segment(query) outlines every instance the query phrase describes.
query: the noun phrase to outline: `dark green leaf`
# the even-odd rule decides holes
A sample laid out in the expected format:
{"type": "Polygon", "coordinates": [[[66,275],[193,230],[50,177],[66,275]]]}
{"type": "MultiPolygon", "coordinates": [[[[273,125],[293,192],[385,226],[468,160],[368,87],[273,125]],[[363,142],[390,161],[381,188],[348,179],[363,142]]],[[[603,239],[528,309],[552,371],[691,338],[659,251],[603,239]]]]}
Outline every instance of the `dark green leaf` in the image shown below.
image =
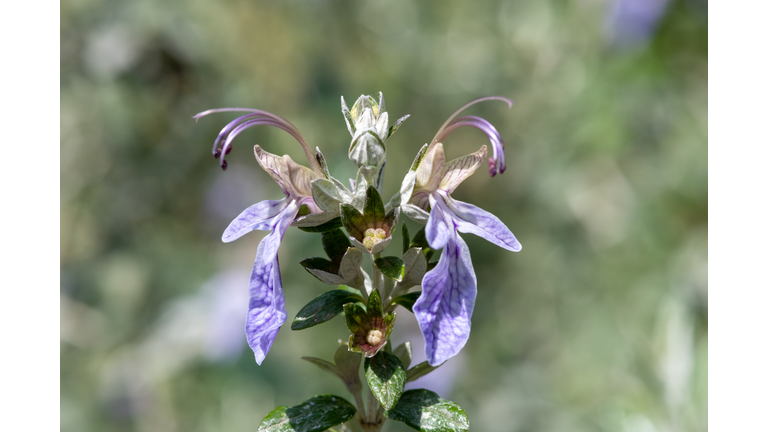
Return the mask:
{"type": "Polygon", "coordinates": [[[364,334],[366,329],[365,329],[364,325],[367,321],[367,313],[365,307],[359,303],[349,303],[344,305],[345,318],[347,326],[351,333],[356,334],[364,334]]]}
{"type": "Polygon", "coordinates": [[[423,376],[437,369],[441,365],[435,366],[430,366],[428,362],[424,361],[425,362],[420,363],[407,371],[406,376],[406,381],[409,382],[414,381],[423,376]]]}
{"type": "Polygon", "coordinates": [[[339,268],[339,263],[333,263],[325,258],[315,257],[311,257],[300,261],[300,265],[301,265],[306,269],[320,270],[325,272],[334,274],[338,272],[339,268]]]}
{"type": "Polygon", "coordinates": [[[346,233],[340,229],[335,229],[322,233],[322,244],[325,251],[328,256],[334,264],[340,263],[344,255],[349,247],[353,247],[346,233]]]}
{"type": "Polygon", "coordinates": [[[404,222],[402,225],[403,247],[402,253],[405,254],[410,247],[410,238],[407,226],[404,222]]]}
{"type": "Polygon", "coordinates": [[[301,309],[291,324],[291,330],[298,330],[305,329],[329,320],[344,311],[344,304],[362,301],[362,298],[346,290],[331,290],[321,295],[314,299],[301,309]]]}
{"type": "Polygon", "coordinates": [[[388,410],[394,408],[403,392],[406,376],[405,370],[402,363],[398,357],[384,351],[380,351],[372,358],[366,358],[364,365],[365,372],[368,383],[372,392],[379,402],[388,410]]]}
{"type": "Polygon", "coordinates": [[[440,398],[436,393],[423,389],[407,390],[394,408],[386,412],[386,416],[391,419],[402,422],[415,429],[424,432],[465,432],[469,430],[469,422],[466,412],[457,404],[440,398]]]}
{"type": "Polygon", "coordinates": [[[380,295],[378,290],[374,289],[369,296],[368,301],[366,306],[368,313],[373,316],[377,316],[381,317],[383,315],[383,311],[381,299],[380,295]]]}
{"type": "Polygon", "coordinates": [[[403,279],[405,268],[403,261],[399,257],[388,256],[390,257],[377,258],[374,262],[377,268],[386,276],[393,280],[400,281],[403,279]]]}
{"type": "Polygon", "coordinates": [[[340,207],[341,212],[340,217],[344,227],[349,235],[358,239],[363,239],[364,229],[362,227],[366,226],[363,215],[353,206],[349,204],[342,204],[340,207]]]}
{"type": "Polygon", "coordinates": [[[356,408],[351,404],[341,397],[330,395],[318,395],[294,407],[279,406],[265,417],[257,431],[272,432],[322,432],[331,427],[342,423],[352,418],[356,412],[356,408]]]}
{"type": "Polygon", "coordinates": [[[408,310],[408,311],[413,312],[412,308],[414,303],[418,299],[421,294],[421,291],[415,291],[417,292],[408,293],[397,297],[392,300],[391,304],[398,304],[402,306],[408,310]]]}
{"type": "Polygon", "coordinates": [[[301,230],[307,232],[320,233],[336,229],[343,226],[340,216],[329,221],[317,226],[311,227],[297,227],[301,230]]]}
{"type": "Polygon", "coordinates": [[[380,195],[376,188],[371,184],[366,191],[366,196],[363,209],[364,216],[369,225],[380,225],[384,220],[385,216],[385,211],[384,204],[380,195]]]}

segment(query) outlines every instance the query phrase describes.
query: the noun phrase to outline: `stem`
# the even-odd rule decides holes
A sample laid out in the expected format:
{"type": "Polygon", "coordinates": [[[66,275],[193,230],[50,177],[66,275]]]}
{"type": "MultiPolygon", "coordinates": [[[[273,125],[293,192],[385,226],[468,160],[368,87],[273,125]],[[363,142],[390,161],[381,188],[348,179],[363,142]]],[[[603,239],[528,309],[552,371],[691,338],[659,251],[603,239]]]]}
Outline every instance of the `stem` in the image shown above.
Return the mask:
{"type": "Polygon", "coordinates": [[[375,260],[381,258],[381,254],[380,252],[373,255],[372,268],[372,280],[373,288],[378,290],[381,297],[383,298],[383,293],[382,291],[383,287],[383,275],[380,271],[375,264],[375,260]]]}

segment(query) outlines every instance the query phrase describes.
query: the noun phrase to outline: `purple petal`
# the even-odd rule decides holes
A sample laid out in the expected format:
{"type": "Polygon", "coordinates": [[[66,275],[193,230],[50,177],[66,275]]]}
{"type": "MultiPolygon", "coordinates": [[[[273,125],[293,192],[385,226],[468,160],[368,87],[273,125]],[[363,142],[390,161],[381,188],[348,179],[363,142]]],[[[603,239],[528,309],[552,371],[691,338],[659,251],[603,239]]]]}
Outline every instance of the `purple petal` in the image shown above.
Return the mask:
{"type": "Polygon", "coordinates": [[[267,200],[254,204],[246,209],[231,222],[223,234],[222,239],[223,242],[230,242],[239,238],[245,234],[254,230],[260,230],[267,231],[272,230],[278,222],[277,218],[289,204],[292,198],[287,197],[281,200],[267,200]]]}
{"type": "Polygon", "coordinates": [[[471,326],[471,317],[477,292],[477,282],[466,243],[453,231],[436,267],[425,274],[422,283],[422,294],[413,306],[413,311],[425,339],[427,359],[430,365],[437,366],[458,353],[465,345],[469,337],[471,326]]]}
{"type": "Polygon", "coordinates": [[[426,225],[425,230],[426,239],[431,248],[437,250],[442,249],[449,241],[450,237],[454,235],[455,228],[453,223],[441,198],[433,193],[430,197],[430,203],[432,207],[429,218],[426,225]]]}
{"type": "Polygon", "coordinates": [[[276,221],[273,231],[262,240],[258,247],[255,261],[251,275],[249,289],[250,297],[245,329],[248,343],[254,353],[257,364],[261,364],[270,348],[280,328],[286,319],[285,303],[277,253],[280,243],[287,228],[298,212],[298,202],[293,201],[277,216],[272,219],[276,221]]]}
{"type": "Polygon", "coordinates": [[[449,196],[440,193],[438,200],[442,201],[441,205],[447,206],[446,212],[456,226],[458,231],[464,233],[470,233],[483,238],[496,245],[511,251],[517,252],[521,250],[522,246],[505,224],[492,214],[480,208],[470,204],[455,200],[449,196]]]}

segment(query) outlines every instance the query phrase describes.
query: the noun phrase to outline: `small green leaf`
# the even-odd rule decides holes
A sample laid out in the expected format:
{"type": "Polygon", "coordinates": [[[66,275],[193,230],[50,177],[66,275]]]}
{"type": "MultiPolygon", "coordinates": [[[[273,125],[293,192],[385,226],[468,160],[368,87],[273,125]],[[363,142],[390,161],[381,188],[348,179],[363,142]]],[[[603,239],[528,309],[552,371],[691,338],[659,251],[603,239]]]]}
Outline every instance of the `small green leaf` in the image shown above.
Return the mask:
{"type": "Polygon", "coordinates": [[[318,395],[294,407],[280,406],[268,414],[261,423],[257,431],[272,432],[322,432],[331,427],[345,422],[353,417],[357,410],[353,405],[341,397],[330,395],[318,395]]]}
{"type": "Polygon", "coordinates": [[[340,263],[348,248],[352,246],[348,236],[340,229],[335,229],[322,233],[322,244],[326,253],[333,263],[337,264],[340,263]]]}
{"type": "Polygon", "coordinates": [[[397,403],[403,393],[406,377],[405,370],[402,363],[398,357],[385,351],[380,351],[377,355],[372,358],[366,358],[364,365],[365,372],[368,383],[372,392],[379,402],[388,410],[393,408],[397,403]]]}
{"type": "Polygon", "coordinates": [[[402,422],[415,429],[424,432],[465,432],[469,430],[469,422],[466,412],[457,404],[440,398],[436,393],[423,389],[409,390],[404,393],[395,407],[385,413],[388,418],[402,422]]]}
{"type": "Polygon", "coordinates": [[[329,221],[317,226],[311,227],[298,227],[301,231],[316,233],[321,233],[329,231],[340,228],[343,226],[340,216],[329,221]]]}
{"type": "Polygon", "coordinates": [[[365,307],[359,303],[349,303],[344,305],[343,309],[344,309],[346,324],[351,333],[356,334],[364,334],[366,330],[364,325],[367,323],[367,313],[365,307]]]}
{"type": "Polygon", "coordinates": [[[407,370],[412,360],[412,351],[411,342],[407,341],[396,348],[392,353],[399,358],[403,364],[404,368],[407,370]]]}
{"type": "Polygon", "coordinates": [[[317,257],[310,257],[312,258],[307,258],[300,261],[300,265],[301,265],[306,269],[320,270],[329,273],[336,273],[338,270],[338,263],[334,265],[335,264],[325,258],[317,257]]]}
{"type": "Polygon", "coordinates": [[[300,330],[308,328],[329,320],[333,318],[344,311],[344,304],[357,302],[363,300],[361,297],[348,291],[339,289],[329,291],[315,298],[302,308],[294,319],[291,325],[291,330],[300,330]]]}
{"type": "Polygon", "coordinates": [[[390,304],[399,304],[405,308],[409,311],[413,313],[413,305],[418,298],[421,294],[421,291],[415,291],[417,292],[408,293],[397,297],[392,300],[390,304]]]}
{"type": "Polygon", "coordinates": [[[423,361],[425,362],[420,363],[407,371],[406,376],[406,382],[410,382],[414,381],[435,370],[442,365],[435,366],[431,366],[427,361],[423,361]]]}
{"type": "Polygon", "coordinates": [[[344,227],[349,235],[358,239],[363,239],[364,231],[360,228],[366,226],[363,215],[353,206],[349,204],[342,204],[340,207],[340,217],[344,227]]]}
{"type": "Polygon", "coordinates": [[[405,254],[410,247],[410,237],[408,229],[406,224],[404,222],[402,225],[403,248],[402,253],[405,254]]]}
{"type": "Polygon", "coordinates": [[[373,316],[377,316],[381,317],[383,315],[383,311],[381,299],[380,295],[378,290],[374,289],[369,296],[366,308],[369,314],[373,316]]]}
{"type": "Polygon", "coordinates": [[[392,256],[379,258],[373,262],[376,266],[383,274],[391,279],[398,281],[402,281],[405,271],[405,267],[402,259],[392,256]]]}
{"type": "Polygon", "coordinates": [[[363,209],[364,216],[368,224],[373,224],[377,225],[382,223],[386,215],[383,201],[379,193],[375,187],[371,184],[366,191],[366,196],[363,209]]]}

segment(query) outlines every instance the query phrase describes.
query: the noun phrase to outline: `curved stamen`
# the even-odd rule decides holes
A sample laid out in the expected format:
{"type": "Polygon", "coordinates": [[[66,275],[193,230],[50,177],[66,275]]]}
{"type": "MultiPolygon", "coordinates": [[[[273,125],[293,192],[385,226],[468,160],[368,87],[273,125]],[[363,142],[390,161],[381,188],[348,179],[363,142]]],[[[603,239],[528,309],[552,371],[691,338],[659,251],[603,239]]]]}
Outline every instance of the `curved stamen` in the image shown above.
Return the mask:
{"type": "Polygon", "coordinates": [[[233,140],[241,133],[245,130],[251,127],[261,125],[273,126],[284,130],[298,140],[299,139],[293,131],[284,129],[280,123],[270,118],[258,117],[251,120],[248,120],[239,124],[228,134],[226,139],[220,150],[221,155],[220,164],[224,167],[225,165],[224,156],[230,152],[233,140]]]}
{"type": "MultiPolygon", "coordinates": [[[[223,152],[218,149],[218,145],[225,136],[227,137],[227,142],[231,142],[232,133],[236,130],[239,130],[235,136],[245,129],[237,129],[243,125],[245,121],[250,119],[259,120],[264,120],[264,122],[250,123],[249,127],[261,124],[277,127],[287,132],[297,140],[302,147],[311,167],[318,175],[322,175],[322,170],[315,158],[309,146],[304,138],[297,128],[287,120],[275,114],[262,110],[246,108],[221,108],[203,111],[192,117],[196,120],[210,114],[222,112],[247,112],[251,113],[239,117],[228,124],[222,129],[214,143],[212,151],[215,157],[219,157],[222,153],[226,154],[226,143],[222,148],[223,152]]],[[[222,159],[220,162],[221,166],[225,168],[226,164],[222,159]]]]}
{"type": "Polygon", "coordinates": [[[441,127],[436,134],[435,138],[430,143],[430,148],[437,142],[437,138],[441,133],[451,122],[457,115],[467,108],[477,103],[489,100],[498,100],[506,102],[510,109],[513,105],[513,101],[507,98],[500,96],[490,96],[486,97],[479,98],[469,102],[460,108],[449,117],[444,123],[441,127]]]}
{"type": "Polygon", "coordinates": [[[474,116],[465,116],[454,120],[443,129],[435,138],[436,142],[441,142],[457,129],[464,126],[468,126],[476,128],[484,132],[492,144],[493,156],[488,159],[490,177],[503,173],[506,169],[504,149],[504,143],[499,133],[493,125],[485,119],[474,116]]]}

